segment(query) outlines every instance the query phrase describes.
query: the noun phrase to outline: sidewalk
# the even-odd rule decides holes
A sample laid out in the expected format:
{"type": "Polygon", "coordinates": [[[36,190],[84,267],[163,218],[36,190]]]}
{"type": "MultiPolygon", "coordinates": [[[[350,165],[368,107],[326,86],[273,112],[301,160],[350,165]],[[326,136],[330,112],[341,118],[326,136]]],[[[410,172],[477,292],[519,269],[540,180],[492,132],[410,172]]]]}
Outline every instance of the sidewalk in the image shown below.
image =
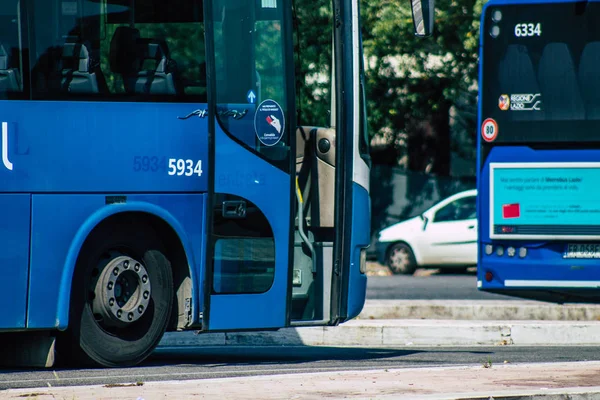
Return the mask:
{"type": "Polygon", "coordinates": [[[446,320],[360,320],[348,322],[336,327],[318,327],[286,328],[271,332],[242,332],[197,334],[193,332],[181,332],[167,333],[159,346],[171,347],[178,346],[228,346],[245,345],[268,346],[295,345],[324,346],[399,347],[414,345],[419,346],[475,346],[512,345],[535,346],[560,345],[600,345],[600,321],[590,322],[556,321],[480,321],[446,320]]]}
{"type": "Polygon", "coordinates": [[[471,399],[553,399],[588,400],[600,398],[600,365],[600,361],[575,363],[483,365],[479,367],[414,368],[387,370],[375,370],[355,372],[337,372],[196,380],[140,383],[126,385],[46,388],[9,390],[0,393],[0,399],[20,400],[33,397],[37,400],[106,400],[221,399],[249,400],[300,399],[406,399],[422,400],[471,399]]]}
{"type": "MultiPolygon", "coordinates": [[[[501,364],[461,367],[422,368],[265,376],[162,382],[133,382],[129,385],[62,387],[0,391],[0,399],[72,400],[105,399],[151,400],[156,399],[317,399],[325,398],[445,400],[449,399],[514,400],[534,399],[555,400],[581,400],[600,399],[600,362],[534,364],[501,364]]],[[[198,346],[234,346],[238,345],[279,346],[285,345],[386,347],[507,345],[516,346],[579,345],[600,345],[600,305],[558,305],[529,301],[380,301],[368,300],[359,318],[336,327],[318,327],[288,328],[273,332],[248,332],[197,334],[193,332],[175,332],[166,334],[161,342],[161,347],[198,346]]]]}

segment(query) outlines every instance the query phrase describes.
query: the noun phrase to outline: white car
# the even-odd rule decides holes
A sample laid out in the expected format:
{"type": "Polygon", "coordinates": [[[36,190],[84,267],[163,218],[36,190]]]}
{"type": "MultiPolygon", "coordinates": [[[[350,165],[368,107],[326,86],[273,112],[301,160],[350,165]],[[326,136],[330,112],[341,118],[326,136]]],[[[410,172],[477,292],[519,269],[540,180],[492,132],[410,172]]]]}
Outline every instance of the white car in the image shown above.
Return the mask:
{"type": "Polygon", "coordinates": [[[394,274],[411,274],[419,267],[429,267],[459,269],[463,270],[477,264],[477,235],[476,202],[477,190],[473,189],[455,194],[437,203],[419,216],[392,225],[380,231],[376,245],[377,257],[381,263],[387,265],[394,274]]]}

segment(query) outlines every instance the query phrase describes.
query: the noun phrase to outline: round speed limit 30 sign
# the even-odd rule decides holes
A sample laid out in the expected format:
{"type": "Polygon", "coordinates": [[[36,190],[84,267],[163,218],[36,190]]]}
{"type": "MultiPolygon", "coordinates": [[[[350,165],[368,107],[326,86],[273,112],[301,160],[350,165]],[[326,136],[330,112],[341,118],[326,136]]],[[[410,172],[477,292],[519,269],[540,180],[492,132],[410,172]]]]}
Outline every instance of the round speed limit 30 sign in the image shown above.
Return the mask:
{"type": "Polygon", "coordinates": [[[491,118],[487,118],[483,123],[481,129],[481,134],[484,140],[488,142],[492,142],[493,141],[497,138],[498,132],[498,126],[497,122],[493,119],[491,118]]]}

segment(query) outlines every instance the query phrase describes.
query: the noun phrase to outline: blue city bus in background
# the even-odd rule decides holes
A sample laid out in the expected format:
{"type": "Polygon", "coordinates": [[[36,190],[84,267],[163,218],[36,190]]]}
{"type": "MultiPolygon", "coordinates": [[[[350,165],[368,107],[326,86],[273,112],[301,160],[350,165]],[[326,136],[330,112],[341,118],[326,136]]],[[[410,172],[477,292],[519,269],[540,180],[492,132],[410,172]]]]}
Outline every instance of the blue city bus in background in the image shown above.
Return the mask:
{"type": "Polygon", "coordinates": [[[600,3],[593,1],[492,0],[485,5],[481,19],[479,101],[478,164],[478,286],[481,290],[524,298],[558,302],[599,302],[600,279],[600,138],[597,134],[600,122],[600,3]]]}
{"type": "Polygon", "coordinates": [[[358,0],[331,1],[330,48],[329,72],[328,123],[319,125],[297,118],[297,90],[309,77],[297,76],[294,46],[303,24],[294,25],[294,1],[282,0],[5,0],[0,3],[0,114],[2,158],[0,169],[0,272],[1,290],[0,337],[20,348],[48,350],[40,365],[50,366],[57,362],[112,367],[138,364],[151,354],[166,331],[195,330],[202,332],[265,330],[296,326],[337,325],[358,315],[366,299],[365,250],[370,238],[369,161],[366,127],[362,49],[358,0]]]}

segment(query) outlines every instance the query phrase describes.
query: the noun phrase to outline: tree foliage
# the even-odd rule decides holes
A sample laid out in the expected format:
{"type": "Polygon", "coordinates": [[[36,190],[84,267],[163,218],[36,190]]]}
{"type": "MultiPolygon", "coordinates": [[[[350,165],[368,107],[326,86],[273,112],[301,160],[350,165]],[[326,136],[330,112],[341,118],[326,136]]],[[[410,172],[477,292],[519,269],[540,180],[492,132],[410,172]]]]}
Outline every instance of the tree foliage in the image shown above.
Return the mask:
{"type": "MultiPolygon", "coordinates": [[[[361,19],[366,68],[369,134],[388,146],[387,160],[375,156],[374,161],[403,165],[410,170],[448,175],[450,171],[450,155],[452,151],[467,159],[475,159],[477,77],[479,32],[479,20],[484,0],[436,0],[434,36],[420,39],[414,35],[410,1],[366,0],[361,2],[361,19]]],[[[331,38],[331,0],[295,0],[295,17],[299,123],[327,125],[330,90],[331,38]]]]}
{"type": "Polygon", "coordinates": [[[294,15],[296,68],[298,108],[298,120],[301,125],[328,126],[330,121],[328,112],[330,108],[331,94],[331,82],[330,78],[331,72],[332,46],[332,23],[331,0],[295,0],[294,15]]]}
{"type": "Polygon", "coordinates": [[[412,170],[432,172],[442,175],[449,174],[451,149],[469,157],[474,157],[478,54],[479,20],[484,0],[436,0],[435,31],[433,37],[421,38],[414,36],[410,3],[385,0],[369,1],[361,3],[362,29],[367,67],[367,75],[369,126],[371,135],[380,137],[392,145],[401,164],[412,170]]]}

